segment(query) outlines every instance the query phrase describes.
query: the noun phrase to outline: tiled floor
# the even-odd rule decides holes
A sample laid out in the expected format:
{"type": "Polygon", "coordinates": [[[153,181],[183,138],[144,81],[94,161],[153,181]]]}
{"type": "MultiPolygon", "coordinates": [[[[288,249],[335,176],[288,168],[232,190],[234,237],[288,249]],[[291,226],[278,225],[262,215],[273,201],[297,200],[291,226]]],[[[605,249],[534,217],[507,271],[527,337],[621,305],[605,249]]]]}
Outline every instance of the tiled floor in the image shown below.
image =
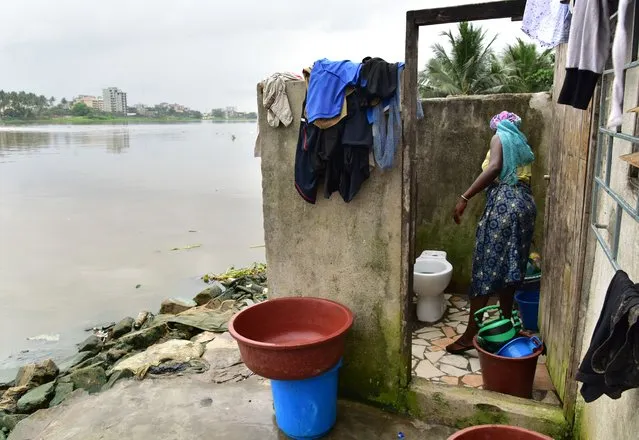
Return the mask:
{"type": "MultiPolygon", "coordinates": [[[[476,388],[481,389],[483,384],[480,365],[476,350],[472,350],[462,355],[454,355],[446,352],[445,347],[452,342],[465,331],[468,320],[469,309],[467,300],[459,296],[451,295],[446,295],[448,308],[447,313],[442,321],[431,326],[420,324],[414,333],[412,343],[413,375],[438,383],[476,388]]],[[[533,397],[536,400],[551,404],[560,404],[556,395],[545,365],[545,359],[540,358],[535,379],[533,397]]]]}

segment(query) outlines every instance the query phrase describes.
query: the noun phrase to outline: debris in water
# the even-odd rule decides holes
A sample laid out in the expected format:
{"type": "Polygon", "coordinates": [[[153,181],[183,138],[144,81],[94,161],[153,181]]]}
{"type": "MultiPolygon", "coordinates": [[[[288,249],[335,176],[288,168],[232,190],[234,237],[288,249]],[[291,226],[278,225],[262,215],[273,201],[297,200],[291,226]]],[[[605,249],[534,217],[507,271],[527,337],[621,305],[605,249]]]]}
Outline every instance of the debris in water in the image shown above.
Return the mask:
{"type": "Polygon", "coordinates": [[[265,244],[260,244],[262,245],[254,245],[249,247],[250,249],[254,249],[261,248],[265,247],[265,244]]]}
{"type": "Polygon", "coordinates": [[[139,289],[141,286],[141,284],[138,284],[134,287],[137,289],[139,289]]]}
{"type": "Polygon", "coordinates": [[[398,439],[404,439],[405,437],[404,433],[400,431],[399,433],[398,431],[398,439]]]}
{"type": "Polygon", "coordinates": [[[115,326],[116,322],[111,322],[107,323],[99,324],[89,328],[85,328],[86,333],[91,331],[95,333],[96,332],[105,331],[110,329],[115,326]]]}
{"type": "Polygon", "coordinates": [[[236,136],[233,134],[231,137],[232,141],[235,141],[236,140],[236,136]]]}
{"type": "Polygon", "coordinates": [[[42,334],[40,335],[35,336],[31,337],[28,337],[27,340],[32,341],[56,342],[57,342],[61,339],[59,334],[42,334]]]}
{"type": "Polygon", "coordinates": [[[205,282],[216,281],[228,281],[240,278],[247,277],[252,277],[265,276],[266,270],[266,265],[262,263],[255,263],[252,267],[248,268],[238,269],[231,267],[223,274],[219,275],[213,274],[205,274],[202,278],[205,282]]]}
{"type": "Polygon", "coordinates": [[[199,244],[194,244],[192,245],[188,245],[180,248],[176,247],[177,248],[172,248],[171,251],[188,250],[201,247],[203,245],[199,244]]]}
{"type": "Polygon", "coordinates": [[[133,326],[135,329],[139,329],[147,320],[151,314],[150,312],[146,311],[141,311],[138,315],[134,322],[133,326]]]}
{"type": "Polygon", "coordinates": [[[99,338],[103,341],[104,341],[108,338],[109,334],[109,332],[105,330],[98,330],[94,332],[95,336],[99,338]]]}
{"type": "Polygon", "coordinates": [[[195,230],[189,230],[188,232],[191,233],[195,233],[199,231],[195,230]]]}

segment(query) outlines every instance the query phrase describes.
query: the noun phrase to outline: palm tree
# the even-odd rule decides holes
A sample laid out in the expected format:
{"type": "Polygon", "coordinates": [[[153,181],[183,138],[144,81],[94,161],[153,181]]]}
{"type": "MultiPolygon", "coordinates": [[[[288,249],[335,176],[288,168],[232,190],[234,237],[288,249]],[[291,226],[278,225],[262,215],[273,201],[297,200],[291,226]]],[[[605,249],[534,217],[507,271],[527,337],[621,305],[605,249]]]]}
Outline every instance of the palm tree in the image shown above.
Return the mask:
{"type": "Polygon", "coordinates": [[[503,53],[502,60],[507,73],[507,78],[505,91],[515,93],[524,93],[548,91],[552,87],[553,81],[554,59],[554,55],[550,49],[540,52],[534,43],[527,43],[518,38],[516,43],[507,47],[503,53]]]}
{"type": "Polygon", "coordinates": [[[419,78],[422,95],[429,96],[466,95],[496,93],[502,90],[505,77],[503,70],[492,49],[496,36],[489,40],[486,32],[480,27],[467,22],[460,22],[455,36],[452,31],[444,32],[440,35],[447,38],[449,49],[438,43],[431,46],[435,56],[427,63],[425,70],[421,72],[419,78]]]}

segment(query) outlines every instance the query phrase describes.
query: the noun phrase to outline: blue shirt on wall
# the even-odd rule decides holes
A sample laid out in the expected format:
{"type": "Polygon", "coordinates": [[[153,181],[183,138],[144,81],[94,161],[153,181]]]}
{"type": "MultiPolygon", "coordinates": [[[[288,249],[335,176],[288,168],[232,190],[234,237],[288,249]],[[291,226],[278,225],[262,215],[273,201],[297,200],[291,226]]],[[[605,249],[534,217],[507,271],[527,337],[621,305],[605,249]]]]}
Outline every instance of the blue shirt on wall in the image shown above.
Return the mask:
{"type": "Polygon", "coordinates": [[[312,69],[307,94],[306,112],[308,121],[312,122],[317,119],[329,119],[339,115],[343,106],[345,95],[345,90],[347,86],[356,85],[358,81],[361,68],[361,64],[348,61],[344,61],[334,62],[327,59],[322,59],[315,62],[312,69]]]}

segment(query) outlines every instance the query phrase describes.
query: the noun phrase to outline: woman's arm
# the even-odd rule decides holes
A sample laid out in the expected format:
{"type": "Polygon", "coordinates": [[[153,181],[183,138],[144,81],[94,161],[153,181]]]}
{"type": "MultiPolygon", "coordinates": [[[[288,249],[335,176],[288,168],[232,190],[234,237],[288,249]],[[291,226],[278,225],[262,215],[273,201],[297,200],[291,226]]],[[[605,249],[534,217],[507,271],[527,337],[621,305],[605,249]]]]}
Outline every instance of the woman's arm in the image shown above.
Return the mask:
{"type": "Polygon", "coordinates": [[[501,172],[503,161],[503,154],[501,142],[498,136],[494,134],[490,144],[490,159],[487,167],[477,178],[464,194],[459,199],[454,211],[454,221],[459,224],[468,202],[471,198],[485,189],[498,177],[501,172]]]}

